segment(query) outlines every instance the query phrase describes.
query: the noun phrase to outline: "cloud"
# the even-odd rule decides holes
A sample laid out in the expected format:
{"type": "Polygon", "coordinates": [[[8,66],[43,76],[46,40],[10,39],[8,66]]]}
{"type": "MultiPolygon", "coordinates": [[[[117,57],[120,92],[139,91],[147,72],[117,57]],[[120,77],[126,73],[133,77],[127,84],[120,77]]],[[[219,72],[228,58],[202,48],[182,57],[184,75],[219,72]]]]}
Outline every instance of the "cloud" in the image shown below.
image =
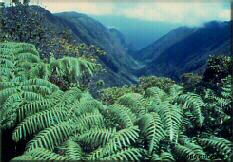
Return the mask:
{"type": "MultiPolygon", "coordinates": [[[[100,2],[96,3],[91,1],[85,0],[87,1],[82,1],[76,0],[78,1],[70,0],[65,1],[59,0],[55,0],[57,1],[51,0],[40,0],[39,5],[46,8],[47,9],[53,13],[59,12],[70,11],[76,11],[82,13],[90,14],[95,15],[103,15],[112,14],[113,12],[113,5],[112,3],[108,3],[100,2]]],[[[38,4],[38,0],[32,0],[31,3],[32,4],[38,4]]]]}
{"type": "Polygon", "coordinates": [[[136,7],[122,10],[121,14],[129,18],[134,18],[151,21],[161,21],[166,22],[177,23],[187,25],[198,25],[203,23],[204,22],[214,20],[230,20],[230,9],[224,8],[222,4],[220,3],[214,2],[210,3],[196,2],[153,2],[149,3],[146,3],[143,5],[138,4],[136,7]]]}
{"type": "MultiPolygon", "coordinates": [[[[218,1],[206,2],[195,1],[191,2],[161,2],[149,1],[145,2],[141,1],[133,2],[108,1],[104,1],[82,0],[66,0],[68,1],[57,0],[56,2],[53,0],[40,0],[42,6],[45,7],[52,12],[72,11],[76,11],[81,13],[85,13],[91,15],[111,15],[122,16],[149,21],[158,21],[174,23],[193,26],[202,24],[204,22],[214,20],[220,20],[224,21],[226,20],[230,20],[230,2],[216,2],[218,1]]],[[[38,0],[34,0],[35,2],[38,0]]]]}

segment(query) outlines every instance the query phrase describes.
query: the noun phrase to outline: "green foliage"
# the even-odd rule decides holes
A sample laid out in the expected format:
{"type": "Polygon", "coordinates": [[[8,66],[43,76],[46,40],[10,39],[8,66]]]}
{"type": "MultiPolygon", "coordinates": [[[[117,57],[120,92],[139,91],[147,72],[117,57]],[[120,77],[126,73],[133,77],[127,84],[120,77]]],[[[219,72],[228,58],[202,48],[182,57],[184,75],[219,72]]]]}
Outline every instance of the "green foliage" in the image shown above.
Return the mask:
{"type": "Polygon", "coordinates": [[[68,75],[69,80],[76,80],[85,71],[91,75],[95,69],[94,64],[81,59],[69,58],[57,59],[51,58],[50,62],[45,63],[38,57],[38,53],[33,46],[26,44],[4,43],[0,46],[1,70],[0,95],[1,127],[3,131],[8,128],[12,129],[12,140],[17,143],[25,142],[24,152],[21,156],[13,158],[13,160],[112,160],[139,161],[147,160],[158,161],[186,161],[221,160],[230,161],[232,157],[232,145],[230,133],[232,130],[229,123],[232,119],[228,114],[231,107],[232,99],[230,87],[231,77],[224,78],[221,83],[221,92],[217,93],[211,89],[206,89],[204,94],[199,94],[191,92],[184,92],[183,87],[172,82],[165,83],[164,79],[154,86],[155,83],[119,89],[115,88],[110,94],[114,102],[105,104],[92,98],[90,94],[86,91],[82,91],[77,84],[64,91],[47,80],[52,68],[59,76],[68,75]],[[42,74],[36,73],[33,69],[41,68],[42,66],[47,68],[47,72],[42,74]],[[216,129],[221,126],[224,126],[225,131],[216,129]],[[139,87],[139,93],[136,93],[136,87],[139,87]],[[123,92],[119,91],[126,88],[123,92]]]}
{"type": "Polygon", "coordinates": [[[62,59],[56,59],[52,57],[50,58],[50,62],[47,63],[40,59],[39,54],[33,45],[21,43],[15,44],[17,43],[2,43],[0,47],[1,52],[0,59],[1,63],[1,67],[0,74],[4,77],[0,78],[3,80],[14,81],[16,82],[19,78],[15,76],[21,77],[23,79],[35,78],[39,78],[48,80],[51,76],[55,76],[65,78],[69,86],[73,83],[74,84],[78,84],[78,86],[83,86],[82,82],[83,83],[89,79],[94,73],[100,69],[99,65],[90,62],[82,58],[66,57],[62,59]]]}
{"type": "Polygon", "coordinates": [[[148,88],[153,87],[157,87],[161,89],[162,89],[167,92],[171,86],[175,84],[175,81],[174,81],[169,78],[163,77],[150,76],[148,77],[143,77],[139,78],[139,87],[138,85],[137,90],[140,94],[140,91],[144,91],[148,88]]]}
{"type": "Polygon", "coordinates": [[[152,112],[152,113],[144,115],[142,119],[141,120],[141,125],[142,131],[145,137],[148,141],[149,145],[149,154],[152,154],[153,150],[158,149],[157,147],[158,147],[160,140],[164,138],[165,137],[165,133],[163,129],[163,126],[162,121],[160,117],[157,113],[152,112]]]}
{"type": "Polygon", "coordinates": [[[138,93],[143,95],[145,94],[147,89],[152,87],[156,87],[166,91],[167,92],[175,83],[174,81],[168,78],[163,77],[159,77],[151,76],[149,77],[142,77],[139,79],[139,83],[135,86],[135,85],[119,87],[112,87],[104,89],[101,92],[101,97],[100,95],[101,100],[107,103],[111,104],[115,103],[115,102],[117,99],[125,94],[130,93],[138,93]]]}
{"type": "Polygon", "coordinates": [[[191,91],[196,92],[201,90],[202,76],[192,73],[186,73],[182,75],[181,78],[182,83],[185,90],[187,91],[191,91]]]}
{"type": "Polygon", "coordinates": [[[221,83],[221,80],[228,76],[232,74],[232,62],[230,57],[229,56],[225,56],[221,55],[219,56],[210,56],[208,60],[207,67],[203,75],[203,81],[206,82],[216,85],[219,83],[221,83]]]}
{"type": "Polygon", "coordinates": [[[30,160],[50,160],[48,161],[53,160],[66,160],[68,159],[64,157],[56,154],[46,149],[42,148],[37,148],[32,150],[28,152],[27,152],[22,156],[11,159],[14,161],[15,159],[15,161],[30,160]]]}
{"type": "Polygon", "coordinates": [[[133,92],[132,87],[124,86],[122,87],[114,87],[103,89],[101,93],[101,100],[107,103],[112,104],[120,97],[127,93],[133,92]]]}
{"type": "Polygon", "coordinates": [[[51,54],[55,54],[56,58],[60,58],[64,56],[69,56],[82,57],[86,60],[88,60],[91,62],[95,62],[101,56],[106,55],[106,52],[103,51],[103,49],[96,47],[92,45],[88,46],[84,44],[77,44],[74,39],[70,31],[63,27],[56,27],[54,24],[50,22],[51,15],[45,10],[37,6],[29,6],[29,0],[23,0],[23,4],[17,0],[15,0],[17,4],[16,6],[5,7],[1,8],[0,17],[1,22],[0,31],[0,42],[10,41],[30,43],[36,46],[36,47],[40,52],[40,56],[44,58],[50,58],[51,54]]]}
{"type": "Polygon", "coordinates": [[[221,155],[224,160],[231,161],[232,153],[232,142],[223,138],[221,138],[212,136],[208,138],[202,138],[198,139],[199,143],[203,146],[207,148],[209,148],[209,147],[213,149],[215,150],[213,151],[216,151],[218,155],[221,155]]]}
{"type": "Polygon", "coordinates": [[[174,162],[175,160],[172,154],[167,152],[162,152],[160,156],[156,154],[153,154],[152,158],[150,159],[153,161],[163,161],[170,162],[174,162]]]}
{"type": "Polygon", "coordinates": [[[183,107],[183,109],[190,109],[192,114],[194,117],[197,125],[200,127],[203,125],[204,119],[202,112],[202,107],[203,109],[204,104],[200,96],[196,94],[192,93],[189,92],[189,93],[181,95],[177,98],[178,103],[182,103],[181,104],[183,107]]]}

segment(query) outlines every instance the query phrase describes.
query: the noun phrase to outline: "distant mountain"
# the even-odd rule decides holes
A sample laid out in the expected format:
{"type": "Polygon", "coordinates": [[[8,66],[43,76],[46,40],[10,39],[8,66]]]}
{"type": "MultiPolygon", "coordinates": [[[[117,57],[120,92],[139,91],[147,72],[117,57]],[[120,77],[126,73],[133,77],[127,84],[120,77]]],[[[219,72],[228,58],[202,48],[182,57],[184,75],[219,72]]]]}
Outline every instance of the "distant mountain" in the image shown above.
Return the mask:
{"type": "Polygon", "coordinates": [[[115,28],[123,33],[128,42],[130,42],[132,46],[135,50],[139,50],[147,46],[153,42],[154,41],[158,39],[171,30],[176,28],[180,26],[179,24],[174,24],[165,22],[155,21],[149,21],[130,18],[123,16],[113,16],[107,15],[101,16],[91,15],[89,16],[100,22],[104,25],[109,28],[115,28]]]}
{"type": "Polygon", "coordinates": [[[231,37],[230,28],[231,27],[230,22],[221,22],[213,21],[203,25],[202,27],[194,28],[190,28],[182,27],[171,31],[164,36],[147,47],[139,51],[134,56],[145,65],[141,69],[136,72],[138,76],[145,75],[151,75],[166,76],[171,77],[174,79],[179,80],[179,78],[183,73],[190,72],[197,72],[202,73],[206,65],[206,61],[209,55],[221,55],[219,54],[230,55],[230,42],[231,37]]]}
{"type": "Polygon", "coordinates": [[[146,47],[133,54],[133,57],[142,61],[143,62],[150,62],[155,59],[159,56],[168,48],[177,43],[195,31],[197,29],[185,27],[180,27],[169,32],[153,43],[146,47]]]}

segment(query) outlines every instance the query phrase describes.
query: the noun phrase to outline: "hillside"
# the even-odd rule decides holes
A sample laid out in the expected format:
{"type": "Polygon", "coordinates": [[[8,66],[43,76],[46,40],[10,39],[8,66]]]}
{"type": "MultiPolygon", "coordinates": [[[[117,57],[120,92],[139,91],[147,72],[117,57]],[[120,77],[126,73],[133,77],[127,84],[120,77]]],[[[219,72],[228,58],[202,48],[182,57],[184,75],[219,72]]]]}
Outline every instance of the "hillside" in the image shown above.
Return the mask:
{"type": "MultiPolygon", "coordinates": [[[[106,65],[114,72],[118,75],[118,79],[124,81],[125,79],[125,83],[128,83],[136,81],[136,78],[132,75],[132,71],[131,67],[136,67],[137,65],[133,59],[127,54],[128,49],[127,44],[124,37],[122,33],[121,33],[115,29],[109,29],[107,28],[99,22],[91,18],[86,15],[73,12],[66,12],[62,13],[54,14],[61,19],[60,20],[70,28],[74,36],[80,39],[84,43],[88,45],[94,45],[103,48],[107,53],[107,55],[111,62],[109,63],[103,60],[106,65]],[[110,67],[114,66],[114,68],[110,67]]],[[[110,79],[115,79],[114,77],[110,79]]],[[[106,81],[108,80],[106,77],[106,81]]]]}
{"type": "Polygon", "coordinates": [[[186,37],[191,34],[196,30],[191,28],[185,27],[180,27],[169,32],[153,43],[146,47],[138,51],[134,54],[133,55],[134,58],[139,60],[142,62],[146,62],[144,63],[150,62],[155,59],[160,55],[168,48],[180,41],[186,37]]]}
{"type": "Polygon", "coordinates": [[[43,52],[41,52],[42,57],[47,57],[52,52],[56,56],[61,58],[64,54],[58,56],[58,51],[57,47],[60,46],[59,41],[62,42],[61,38],[64,34],[66,38],[67,36],[69,42],[77,44],[84,43],[88,45],[93,45],[102,49],[107,52],[107,56],[100,56],[99,59],[100,62],[106,70],[106,71],[98,74],[94,80],[103,79],[107,86],[128,84],[135,83],[137,79],[132,73],[132,67],[137,67],[137,65],[133,59],[127,53],[128,48],[127,48],[125,43],[122,40],[123,35],[115,32],[107,28],[97,21],[83,14],[73,12],[69,12],[56,14],[51,14],[49,11],[37,6],[19,6],[15,7],[8,7],[3,10],[3,18],[6,22],[4,33],[10,32],[11,40],[22,42],[32,43],[43,52]],[[27,33],[37,33],[37,36],[34,36],[27,33]],[[26,32],[26,37],[21,33],[26,32]],[[38,33],[42,33],[38,36],[38,33]],[[19,26],[19,29],[16,27],[19,26]],[[27,22],[26,24],[23,22],[27,22]]]}
{"type": "Polygon", "coordinates": [[[206,64],[206,61],[209,55],[218,55],[223,54],[230,55],[230,22],[208,22],[203,27],[195,28],[186,28],[182,27],[174,30],[170,32],[146,48],[143,49],[136,53],[135,57],[143,62],[145,66],[136,73],[139,75],[149,75],[168,76],[174,79],[178,80],[180,76],[184,73],[189,72],[203,72],[206,64]]]}

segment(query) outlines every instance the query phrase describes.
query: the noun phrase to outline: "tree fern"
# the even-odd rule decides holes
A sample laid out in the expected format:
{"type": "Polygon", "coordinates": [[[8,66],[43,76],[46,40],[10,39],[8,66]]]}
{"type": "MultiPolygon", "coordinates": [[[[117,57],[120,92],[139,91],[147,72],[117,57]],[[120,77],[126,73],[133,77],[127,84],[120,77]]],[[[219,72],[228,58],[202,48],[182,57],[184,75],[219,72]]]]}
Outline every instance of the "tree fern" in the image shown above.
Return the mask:
{"type": "Polygon", "coordinates": [[[110,100],[106,106],[99,100],[95,100],[87,90],[81,90],[81,81],[98,70],[99,66],[82,58],[68,57],[57,59],[51,56],[46,62],[40,58],[38,52],[33,45],[22,43],[0,43],[0,111],[1,115],[0,120],[1,128],[12,130],[12,139],[16,142],[27,142],[23,155],[12,160],[95,160],[156,161],[196,161],[221,159],[229,162],[232,157],[232,145],[229,134],[230,130],[229,123],[232,118],[228,115],[232,101],[230,85],[230,76],[224,79],[218,84],[219,90],[208,90],[204,93],[195,94],[190,92],[183,92],[183,87],[168,79],[145,80],[135,86],[129,86],[121,88],[114,87],[114,92],[110,94],[110,100]],[[65,88],[53,80],[53,78],[64,81],[65,88]],[[220,137],[211,136],[215,134],[220,137]]]}

